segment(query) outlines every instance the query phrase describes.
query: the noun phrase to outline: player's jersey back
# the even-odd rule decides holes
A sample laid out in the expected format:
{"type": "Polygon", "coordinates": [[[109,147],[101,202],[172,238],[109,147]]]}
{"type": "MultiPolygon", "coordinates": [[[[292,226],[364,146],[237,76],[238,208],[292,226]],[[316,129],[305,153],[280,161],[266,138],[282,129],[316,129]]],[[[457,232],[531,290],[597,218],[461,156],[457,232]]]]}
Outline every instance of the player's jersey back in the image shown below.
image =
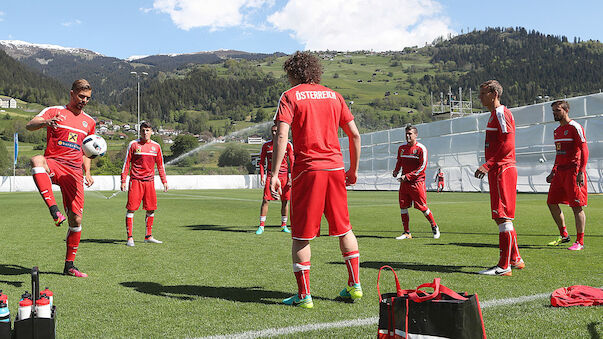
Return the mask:
{"type": "MultiPolygon", "coordinates": [[[[273,145],[273,141],[269,140],[263,144],[260,156],[260,160],[261,168],[266,168],[267,173],[271,175],[272,171],[272,163],[273,145]]],[[[293,151],[291,143],[287,142],[286,152],[280,167],[278,175],[281,176],[286,176],[289,171],[289,162],[287,162],[287,158],[291,163],[293,159],[293,151]]]]}
{"type": "Polygon", "coordinates": [[[122,167],[121,180],[124,183],[129,172],[131,179],[134,179],[144,181],[149,181],[154,179],[155,169],[155,164],[157,164],[158,172],[161,180],[164,184],[167,182],[166,177],[161,147],[158,143],[152,140],[147,142],[143,142],[139,139],[130,142],[127,150],[123,168],[122,167]]]}
{"type": "Polygon", "coordinates": [[[62,119],[57,122],[56,127],[47,127],[47,145],[44,156],[51,159],[59,159],[64,164],[81,169],[83,162],[82,158],[83,156],[82,145],[83,139],[87,136],[95,133],[95,123],[94,119],[82,111],[82,112],[76,115],[64,106],[54,106],[46,108],[36,116],[48,119],[58,116],[62,119]]]}
{"type": "Polygon", "coordinates": [[[403,174],[407,176],[408,181],[416,182],[425,181],[425,170],[427,162],[427,148],[422,144],[418,142],[411,146],[407,143],[401,145],[398,150],[396,170],[401,167],[403,174]]]}
{"type": "Polygon", "coordinates": [[[515,149],[515,122],[512,113],[505,106],[501,105],[491,112],[486,129],[485,136],[485,157],[487,167],[498,166],[509,164],[515,164],[516,160],[515,149]]]}
{"type": "Polygon", "coordinates": [[[306,170],[326,170],[343,169],[344,165],[338,137],[338,128],[347,125],[353,118],[342,96],[338,93],[324,86],[317,84],[300,84],[283,93],[280,99],[275,119],[277,121],[283,121],[291,126],[295,160],[293,168],[294,175],[306,170]]]}
{"type": "Polygon", "coordinates": [[[560,169],[576,167],[579,167],[584,156],[581,151],[582,144],[586,143],[586,139],[584,129],[580,124],[573,120],[571,120],[568,124],[562,125],[555,129],[554,134],[554,139],[556,151],[555,166],[560,169]]]}

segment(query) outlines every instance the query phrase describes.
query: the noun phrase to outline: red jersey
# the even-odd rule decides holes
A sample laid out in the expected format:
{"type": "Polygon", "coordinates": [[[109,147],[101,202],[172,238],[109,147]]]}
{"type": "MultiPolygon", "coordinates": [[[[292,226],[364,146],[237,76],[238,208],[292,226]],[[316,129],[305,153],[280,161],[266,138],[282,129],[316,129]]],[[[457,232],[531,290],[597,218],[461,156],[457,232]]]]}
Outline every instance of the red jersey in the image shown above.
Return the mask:
{"type": "MultiPolygon", "coordinates": [[[[263,144],[261,151],[260,158],[260,174],[263,178],[266,167],[266,173],[271,176],[272,172],[272,164],[273,142],[271,139],[263,144]]],[[[293,164],[293,150],[292,146],[289,141],[287,144],[285,156],[282,161],[281,166],[279,170],[279,176],[286,176],[289,171],[289,166],[293,164]],[[286,162],[288,158],[289,162],[286,162]]]]}
{"type": "Polygon", "coordinates": [[[283,93],[280,99],[274,121],[281,121],[290,125],[292,132],[292,141],[295,146],[294,151],[295,160],[293,168],[293,175],[308,170],[327,170],[344,169],[344,164],[337,133],[339,127],[344,127],[354,119],[343,98],[340,94],[324,86],[317,84],[300,84],[283,93]]]}
{"type": "Polygon", "coordinates": [[[584,173],[588,158],[589,153],[586,141],[584,129],[580,124],[573,120],[571,120],[568,124],[559,126],[554,132],[554,139],[556,151],[555,163],[553,170],[562,169],[577,168],[584,173]]]}
{"type": "Polygon", "coordinates": [[[444,174],[443,172],[439,172],[437,175],[437,178],[438,182],[444,182],[444,174]]]}
{"type": "Polygon", "coordinates": [[[155,171],[155,165],[156,163],[161,181],[164,185],[167,183],[161,147],[157,142],[150,140],[147,142],[143,142],[139,139],[132,141],[129,143],[121,175],[121,182],[125,184],[128,171],[132,180],[133,179],[144,181],[149,181],[154,179],[155,171]]]}
{"type": "Polygon", "coordinates": [[[398,150],[397,161],[395,171],[398,172],[402,167],[402,173],[405,175],[409,182],[419,182],[425,180],[425,170],[427,162],[427,149],[422,143],[417,142],[412,146],[407,143],[400,146],[398,150]]]}
{"type": "Polygon", "coordinates": [[[56,123],[56,127],[47,127],[47,146],[44,155],[47,158],[60,160],[61,163],[74,167],[82,168],[83,163],[82,156],[83,158],[82,143],[84,138],[88,135],[95,134],[95,122],[93,118],[83,112],[76,115],[64,106],[52,106],[41,111],[37,116],[46,119],[50,119],[58,115],[63,120],[56,123]]]}
{"type": "Polygon", "coordinates": [[[512,113],[505,106],[501,105],[491,112],[486,129],[485,136],[485,156],[486,162],[483,166],[488,170],[494,166],[500,166],[510,164],[515,164],[516,160],[515,153],[515,122],[512,113]]]}

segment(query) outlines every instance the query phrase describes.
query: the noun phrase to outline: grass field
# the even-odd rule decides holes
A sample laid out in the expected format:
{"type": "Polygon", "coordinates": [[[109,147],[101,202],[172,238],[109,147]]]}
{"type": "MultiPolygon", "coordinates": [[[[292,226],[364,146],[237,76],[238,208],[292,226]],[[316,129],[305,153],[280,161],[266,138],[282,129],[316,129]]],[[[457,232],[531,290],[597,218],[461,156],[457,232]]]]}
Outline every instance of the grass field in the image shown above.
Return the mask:
{"type": "MultiPolygon", "coordinates": [[[[58,310],[57,335],[61,338],[177,338],[222,335],[229,337],[237,333],[350,320],[359,321],[378,316],[377,273],[379,267],[388,263],[397,270],[403,288],[413,288],[440,276],[443,284],[455,290],[478,293],[482,304],[495,300],[550,293],[558,287],[580,284],[603,287],[603,238],[601,224],[603,216],[603,196],[591,195],[587,212],[586,250],[575,252],[545,246],[558,235],[542,194],[520,194],[515,224],[526,269],[513,272],[513,277],[493,277],[474,275],[476,271],[495,264],[498,256],[497,228],[490,219],[488,195],[480,193],[428,193],[429,206],[442,229],[440,240],[432,239],[428,223],[417,210],[410,211],[412,240],[398,241],[393,238],[401,233],[397,192],[349,192],[350,216],[360,245],[361,278],[366,297],[354,304],[340,302],[335,298],[348,279],[336,239],[323,236],[311,242],[313,251],[311,277],[315,308],[308,310],[284,306],[279,301],[297,292],[290,259],[290,237],[278,231],[280,204],[271,203],[266,233],[260,236],[255,235],[261,196],[260,190],[215,190],[211,191],[173,191],[158,194],[159,206],[155,216],[154,235],[165,244],[144,244],[143,211],[136,212],[134,232],[136,247],[125,247],[125,194],[120,194],[112,199],[105,199],[113,192],[87,192],[82,238],[75,265],[91,276],[87,280],[61,276],[66,227],[55,228],[38,193],[0,193],[1,216],[0,287],[8,296],[11,313],[16,314],[18,297],[30,286],[29,274],[31,266],[38,265],[41,271],[41,285],[53,289],[58,310]]],[[[603,333],[603,308],[597,307],[553,308],[545,296],[530,301],[483,308],[483,312],[488,338],[600,338],[603,333]]],[[[375,338],[377,326],[369,321],[368,325],[284,334],[281,338],[375,338]]],[[[380,284],[382,292],[394,292],[393,278],[387,273],[380,284]]],[[[569,209],[565,208],[570,234],[575,237],[573,218],[569,209]]]]}

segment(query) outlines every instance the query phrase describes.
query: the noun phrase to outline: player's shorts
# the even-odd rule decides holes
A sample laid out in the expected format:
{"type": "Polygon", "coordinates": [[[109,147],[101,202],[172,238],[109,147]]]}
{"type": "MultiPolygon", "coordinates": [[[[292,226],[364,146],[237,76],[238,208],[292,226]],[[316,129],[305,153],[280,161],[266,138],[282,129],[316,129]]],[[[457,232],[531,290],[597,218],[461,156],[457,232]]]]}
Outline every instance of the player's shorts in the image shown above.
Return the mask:
{"type": "Polygon", "coordinates": [[[66,165],[52,158],[45,158],[50,171],[49,175],[53,184],[59,185],[61,190],[64,208],[66,211],[70,211],[79,216],[82,216],[84,204],[84,182],[82,168],[78,168],[66,165]]]}
{"type": "Polygon", "coordinates": [[[157,204],[156,193],[154,184],[154,180],[140,181],[142,180],[131,179],[129,183],[128,196],[128,200],[126,205],[126,209],[132,211],[136,211],[140,206],[141,200],[143,203],[143,209],[148,211],[157,209],[157,204]]]}
{"type": "MultiPolygon", "coordinates": [[[[277,177],[280,179],[282,193],[279,200],[286,201],[290,200],[291,192],[291,187],[289,184],[289,180],[288,175],[285,175],[277,177]]],[[[271,195],[270,188],[270,182],[272,175],[267,175],[264,191],[263,199],[267,201],[274,200],[278,200],[271,195]]]]}
{"type": "Polygon", "coordinates": [[[577,175],[579,170],[576,168],[569,168],[571,169],[557,170],[550,185],[547,201],[548,204],[566,204],[572,207],[586,206],[588,200],[587,184],[586,176],[584,182],[585,184],[580,187],[576,182],[577,175]]]}
{"type": "Polygon", "coordinates": [[[350,223],[347,202],[347,195],[344,170],[327,171],[323,170],[303,171],[293,179],[292,186],[291,213],[291,224],[292,238],[298,240],[311,240],[320,235],[321,218],[324,213],[329,225],[329,236],[342,236],[348,233],[352,228],[350,223]]]}
{"type": "Polygon", "coordinates": [[[438,188],[444,189],[444,182],[442,181],[438,181],[438,188]]]}
{"type": "Polygon", "coordinates": [[[401,209],[405,209],[410,208],[414,201],[414,207],[419,210],[423,212],[427,210],[426,193],[426,186],[424,181],[413,182],[403,181],[400,183],[399,194],[399,204],[401,209]]]}
{"type": "Polygon", "coordinates": [[[515,212],[516,200],[517,170],[515,164],[511,165],[495,166],[489,170],[488,175],[490,194],[492,217],[492,219],[502,218],[514,220],[515,212]]]}

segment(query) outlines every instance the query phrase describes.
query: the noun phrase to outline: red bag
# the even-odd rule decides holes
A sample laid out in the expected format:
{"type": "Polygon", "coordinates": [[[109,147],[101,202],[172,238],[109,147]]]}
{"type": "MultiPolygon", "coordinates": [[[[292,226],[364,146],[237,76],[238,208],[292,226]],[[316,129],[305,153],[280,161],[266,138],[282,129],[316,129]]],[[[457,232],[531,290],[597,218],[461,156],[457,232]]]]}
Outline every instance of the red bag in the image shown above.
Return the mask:
{"type": "Polygon", "coordinates": [[[555,307],[586,306],[592,306],[603,305],[603,289],[580,285],[575,285],[573,286],[560,288],[554,291],[551,296],[551,305],[555,307]]]}

